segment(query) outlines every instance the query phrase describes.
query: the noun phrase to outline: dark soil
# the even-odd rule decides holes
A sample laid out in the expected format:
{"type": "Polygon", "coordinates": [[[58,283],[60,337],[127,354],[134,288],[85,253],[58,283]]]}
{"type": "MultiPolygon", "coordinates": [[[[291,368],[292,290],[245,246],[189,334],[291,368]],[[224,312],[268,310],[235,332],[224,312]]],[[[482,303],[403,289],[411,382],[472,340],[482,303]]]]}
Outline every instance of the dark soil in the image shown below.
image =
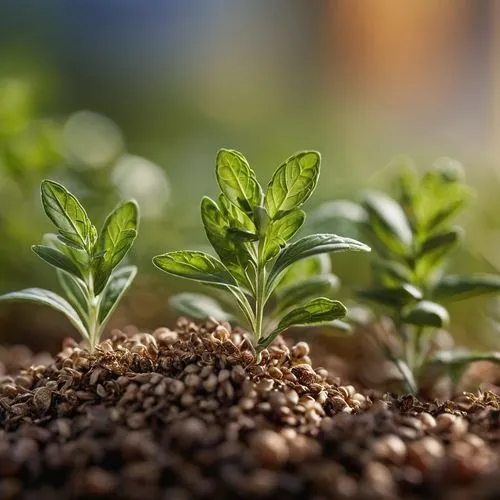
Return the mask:
{"type": "Polygon", "coordinates": [[[131,337],[119,333],[103,343],[93,356],[75,344],[69,345],[51,362],[4,376],[0,382],[0,499],[159,499],[163,500],[222,499],[374,499],[410,498],[500,499],[499,460],[500,399],[491,393],[465,395],[443,404],[422,402],[410,396],[401,398],[358,391],[352,386],[342,386],[324,369],[311,367],[308,344],[301,342],[290,348],[281,340],[264,353],[262,362],[257,366],[248,344],[240,332],[231,332],[229,326],[210,322],[199,327],[183,319],[175,331],[160,329],[151,334],[136,334],[131,337]]]}

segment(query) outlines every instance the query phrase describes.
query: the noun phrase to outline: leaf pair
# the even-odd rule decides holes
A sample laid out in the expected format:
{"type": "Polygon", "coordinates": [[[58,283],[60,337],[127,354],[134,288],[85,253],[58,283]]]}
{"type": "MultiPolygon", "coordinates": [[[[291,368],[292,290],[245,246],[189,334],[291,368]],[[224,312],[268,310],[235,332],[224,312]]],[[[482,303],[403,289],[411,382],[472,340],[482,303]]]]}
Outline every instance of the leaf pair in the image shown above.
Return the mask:
{"type": "MultiPolygon", "coordinates": [[[[256,349],[262,350],[284,329],[295,324],[314,324],[336,320],[345,314],[345,308],[338,302],[315,296],[313,287],[318,286],[317,292],[331,288],[331,279],[303,283],[302,294],[298,289],[290,290],[296,297],[304,300],[295,304],[295,309],[280,305],[284,298],[275,292],[291,267],[305,259],[321,254],[350,250],[369,251],[367,246],[355,240],[331,234],[322,234],[307,236],[291,244],[289,242],[304,223],[305,214],[300,208],[312,194],[318,181],[320,169],[320,155],[312,150],[295,154],[278,167],[267,187],[265,194],[248,162],[240,152],[221,149],[216,159],[216,177],[222,193],[217,202],[205,196],[201,204],[201,215],[207,237],[219,258],[201,252],[185,251],[170,252],[153,258],[154,264],[167,273],[205,283],[228,291],[235,298],[243,323],[253,332],[256,349]]],[[[205,302],[207,311],[215,311],[213,303],[205,302]]],[[[186,311],[186,301],[175,303],[186,311]]],[[[200,314],[199,308],[190,307],[193,314],[200,314]]]]}
{"type": "Polygon", "coordinates": [[[0,300],[28,301],[51,306],[65,315],[84,337],[88,339],[91,349],[95,347],[106,323],[119,301],[134,279],[137,269],[133,266],[118,267],[130,249],[137,235],[139,212],[137,204],[131,201],[118,205],[107,218],[99,235],[89,218],[85,210],[75,196],[60,184],[48,180],[42,182],[41,189],[42,204],[46,214],[56,227],[58,234],[46,234],[44,245],[35,245],[31,248],[41,259],[56,268],[61,285],[68,297],[68,301],[49,291],[40,289],[29,289],[3,295],[0,300]]]}

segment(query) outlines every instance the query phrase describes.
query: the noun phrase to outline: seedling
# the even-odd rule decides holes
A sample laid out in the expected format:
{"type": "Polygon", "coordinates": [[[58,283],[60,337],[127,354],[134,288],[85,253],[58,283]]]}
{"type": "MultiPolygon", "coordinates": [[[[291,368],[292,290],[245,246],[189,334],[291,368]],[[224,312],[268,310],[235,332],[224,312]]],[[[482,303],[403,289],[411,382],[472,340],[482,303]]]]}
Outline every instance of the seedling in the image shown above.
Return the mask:
{"type": "Polygon", "coordinates": [[[137,235],[139,211],[136,201],[129,201],[118,205],[107,218],[99,235],[79,201],[65,187],[55,182],[46,180],[41,183],[41,197],[44,210],[46,214],[56,227],[58,234],[46,234],[43,245],[35,245],[31,248],[45,262],[56,268],[60,283],[67,296],[67,300],[48,290],[31,288],[6,294],[0,297],[0,301],[24,301],[47,305],[64,314],[79,332],[88,341],[91,351],[98,344],[105,325],[123,295],[132,283],[137,271],[135,266],[118,267],[130,249],[137,235]]]}
{"type": "Polygon", "coordinates": [[[216,176],[221,192],[217,202],[205,196],[201,203],[201,215],[207,237],[219,258],[197,251],[176,251],[157,256],[152,260],[157,267],[170,274],[212,285],[229,293],[235,301],[245,321],[245,325],[253,335],[253,344],[257,353],[267,347],[279,333],[292,326],[321,324],[341,319],[347,310],[341,302],[318,296],[319,289],[312,282],[298,284],[292,276],[294,264],[315,255],[345,251],[370,251],[369,247],[359,241],[331,234],[314,234],[289,243],[304,222],[305,214],[300,208],[311,195],[316,186],[320,171],[320,154],[313,151],[300,152],[287,159],[275,172],[267,188],[265,195],[245,157],[239,152],[224,149],[218,152],[216,163],[216,176]],[[272,318],[266,315],[266,306],[270,306],[272,297],[277,301],[272,318]],[[292,301],[292,289],[296,294],[292,301]],[[285,285],[290,287],[286,293],[285,285]]]}
{"type": "MultiPolygon", "coordinates": [[[[471,196],[471,189],[464,183],[461,165],[455,161],[444,158],[437,161],[433,168],[419,179],[415,171],[408,165],[401,172],[397,180],[398,198],[394,199],[383,193],[373,191],[366,194],[360,207],[347,203],[330,206],[330,217],[344,217],[355,222],[362,233],[367,235],[376,251],[373,261],[373,285],[369,288],[358,292],[359,297],[377,304],[390,314],[398,339],[397,348],[380,338],[376,339],[387,357],[393,361],[403,376],[407,389],[414,393],[418,392],[420,378],[431,364],[440,364],[445,366],[450,377],[457,383],[470,362],[487,359],[498,363],[500,353],[480,353],[457,350],[442,352],[433,350],[432,339],[437,330],[449,326],[449,314],[443,304],[449,301],[500,291],[500,276],[481,274],[466,276],[445,273],[452,252],[459,244],[463,235],[463,229],[449,225],[450,221],[464,207],[471,196]]],[[[328,209],[320,209],[323,218],[327,217],[328,209]]]]}

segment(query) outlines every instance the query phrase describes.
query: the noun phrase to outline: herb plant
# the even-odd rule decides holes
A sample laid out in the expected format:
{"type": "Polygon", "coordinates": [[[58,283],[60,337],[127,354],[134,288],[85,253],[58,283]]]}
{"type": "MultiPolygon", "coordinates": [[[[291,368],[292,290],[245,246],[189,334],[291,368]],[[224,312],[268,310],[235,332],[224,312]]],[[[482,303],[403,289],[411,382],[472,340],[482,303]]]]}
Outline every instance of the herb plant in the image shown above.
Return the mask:
{"type": "MultiPolygon", "coordinates": [[[[369,251],[369,247],[359,241],[331,234],[316,234],[304,237],[292,243],[290,241],[304,223],[305,214],[300,208],[311,195],[317,184],[320,171],[320,154],[313,151],[299,152],[288,159],[276,170],[264,193],[245,157],[240,152],[224,149],[219,151],[216,161],[216,176],[221,192],[217,202],[208,197],[202,198],[201,215],[207,237],[219,258],[200,251],[176,251],[157,256],[152,260],[156,266],[167,273],[212,285],[229,293],[237,304],[245,325],[253,335],[253,345],[258,353],[268,346],[279,333],[292,326],[321,324],[341,319],[347,311],[341,302],[318,296],[323,290],[310,274],[299,285],[292,273],[300,269],[294,265],[312,256],[343,251],[369,251]],[[272,300],[276,301],[272,318],[267,315],[272,300]]],[[[207,304],[214,307],[214,301],[207,304]]]]}
{"type": "Polygon", "coordinates": [[[46,180],[41,183],[41,198],[45,213],[55,226],[59,234],[45,234],[43,245],[35,245],[31,248],[44,261],[57,269],[57,274],[61,285],[67,296],[67,300],[48,290],[31,288],[6,294],[0,297],[0,301],[24,301],[47,305],[64,314],[79,332],[88,342],[92,351],[99,341],[105,325],[122,296],[132,283],[137,271],[135,266],[118,267],[130,249],[137,235],[139,211],[136,201],[129,201],[118,205],[108,216],[99,235],[79,201],[64,186],[52,181],[46,180]]]}
{"type": "Polygon", "coordinates": [[[414,169],[408,164],[399,174],[396,182],[398,194],[396,199],[377,191],[368,192],[360,206],[347,202],[318,209],[322,219],[345,218],[355,223],[359,231],[367,236],[376,251],[372,264],[373,285],[357,293],[359,297],[377,304],[389,312],[397,337],[387,340],[376,338],[385,355],[393,361],[403,376],[407,390],[418,393],[420,379],[431,365],[441,364],[456,383],[471,362],[482,360],[500,361],[499,353],[478,353],[465,350],[437,351],[433,349],[433,337],[437,330],[449,326],[449,313],[444,305],[449,301],[500,291],[500,276],[485,274],[466,276],[445,273],[452,253],[464,236],[462,228],[450,225],[452,220],[468,202],[473,191],[465,184],[461,164],[443,157],[419,179],[414,169]]]}

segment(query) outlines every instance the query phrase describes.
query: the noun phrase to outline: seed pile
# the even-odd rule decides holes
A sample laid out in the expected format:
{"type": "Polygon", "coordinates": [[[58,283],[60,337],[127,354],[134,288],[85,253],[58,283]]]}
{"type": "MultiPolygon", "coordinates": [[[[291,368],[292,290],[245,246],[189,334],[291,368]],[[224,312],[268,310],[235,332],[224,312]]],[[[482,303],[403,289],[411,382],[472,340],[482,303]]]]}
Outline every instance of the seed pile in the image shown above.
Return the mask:
{"type": "MultiPolygon", "coordinates": [[[[130,337],[118,332],[92,355],[77,345],[68,345],[51,364],[35,366],[0,380],[0,499],[83,499],[87,498],[188,500],[195,499],[322,499],[443,498],[452,492],[469,493],[483,480],[493,476],[499,464],[493,443],[499,438],[500,402],[493,394],[469,395],[445,405],[424,404],[413,398],[397,398],[357,392],[353,386],[341,386],[325,369],[312,367],[307,343],[299,342],[290,348],[281,340],[263,352],[262,361],[257,366],[249,344],[240,331],[232,331],[229,325],[210,321],[200,326],[181,319],[175,331],[162,328],[151,334],[136,334],[130,337]]],[[[482,482],[485,499],[495,486],[495,482],[482,482]]]]}

